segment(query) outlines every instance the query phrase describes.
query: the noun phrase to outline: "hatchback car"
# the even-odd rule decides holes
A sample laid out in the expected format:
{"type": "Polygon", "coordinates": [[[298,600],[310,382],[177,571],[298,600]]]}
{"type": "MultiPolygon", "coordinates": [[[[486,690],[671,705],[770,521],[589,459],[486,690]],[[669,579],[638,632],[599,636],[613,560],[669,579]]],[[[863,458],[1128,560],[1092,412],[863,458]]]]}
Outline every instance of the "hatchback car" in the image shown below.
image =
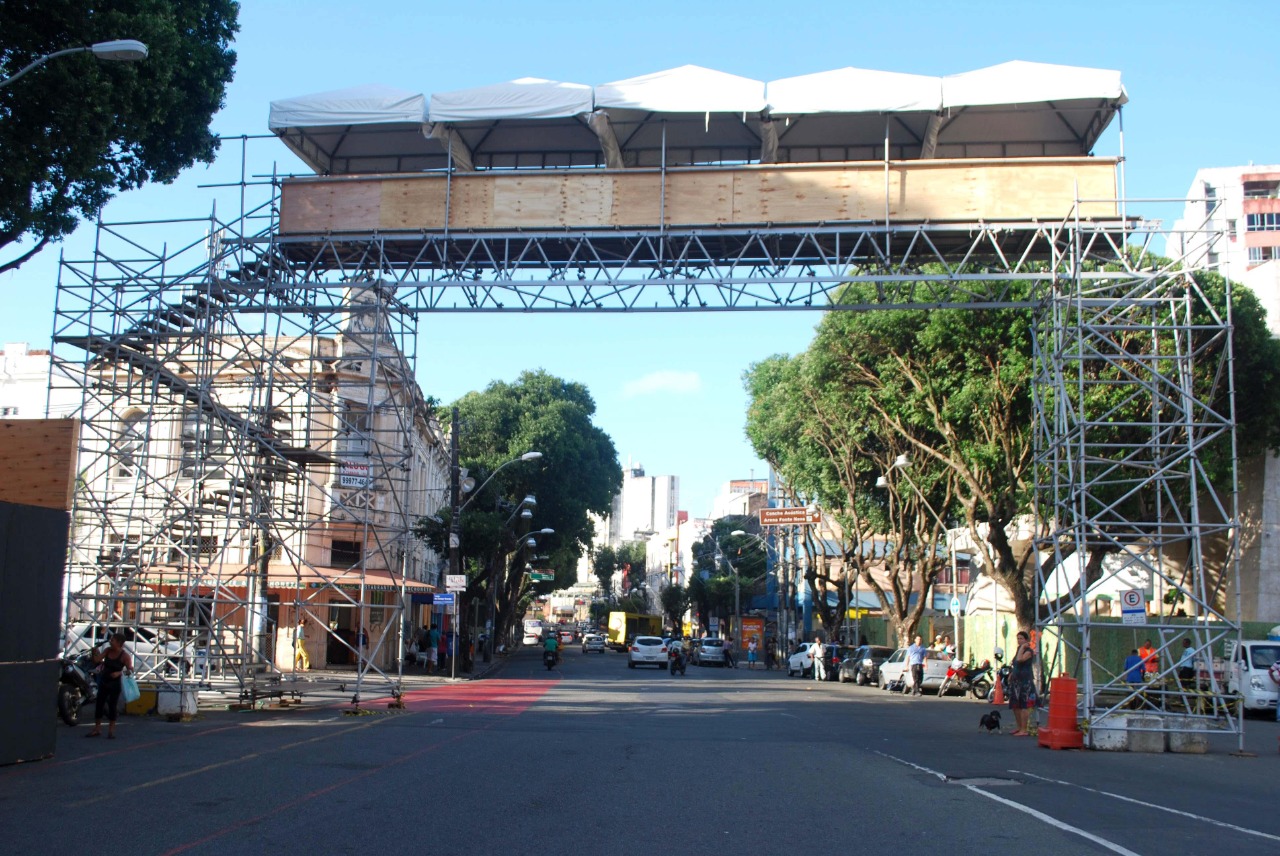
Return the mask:
{"type": "Polygon", "coordinates": [[[199,670],[203,667],[204,654],[189,643],[185,645],[144,627],[107,627],[77,621],[68,627],[63,646],[68,655],[75,656],[104,645],[112,633],[119,632],[125,636],[125,648],[133,658],[135,671],[144,677],[159,674],[171,674],[181,670],[186,674],[194,667],[199,670]]]}
{"type": "Polygon", "coordinates": [[[660,637],[650,636],[636,636],[628,648],[628,668],[634,668],[638,665],[654,665],[661,669],[667,669],[667,646],[660,637]]]}
{"type": "Polygon", "coordinates": [[[871,645],[864,645],[850,650],[848,654],[841,662],[838,669],[838,677],[841,682],[853,681],[860,686],[877,683],[880,664],[893,654],[894,649],[887,646],[871,645]]]}
{"type": "Polygon", "coordinates": [[[574,631],[567,629],[561,629],[559,633],[559,640],[562,645],[572,644],[575,641],[574,636],[574,631]]]}
{"type": "MultiPolygon", "coordinates": [[[[787,676],[798,675],[802,676],[811,675],[813,671],[813,658],[812,653],[813,643],[801,643],[793,654],[788,658],[787,669],[787,676]]],[[[826,680],[835,680],[838,675],[838,665],[846,649],[836,644],[824,644],[824,660],[826,680]]]]}
{"type": "Polygon", "coordinates": [[[605,649],[605,642],[603,637],[597,634],[588,634],[583,637],[582,644],[582,653],[595,652],[604,653],[605,649]]]}
{"type": "Polygon", "coordinates": [[[714,664],[724,666],[726,662],[724,646],[724,640],[719,638],[703,638],[700,643],[696,661],[699,666],[714,664]]]}

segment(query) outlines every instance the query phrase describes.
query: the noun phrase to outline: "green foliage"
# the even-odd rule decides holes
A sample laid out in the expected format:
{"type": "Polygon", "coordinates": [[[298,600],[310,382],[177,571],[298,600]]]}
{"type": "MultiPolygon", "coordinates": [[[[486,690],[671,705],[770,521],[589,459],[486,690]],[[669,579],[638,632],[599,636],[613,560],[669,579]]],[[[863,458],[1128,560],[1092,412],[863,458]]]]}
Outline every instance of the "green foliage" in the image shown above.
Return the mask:
{"type": "Polygon", "coordinates": [[[11,0],[0,5],[0,76],[10,76],[39,56],[66,48],[121,38],[134,38],[148,45],[149,56],[141,62],[102,62],[86,52],[54,59],[0,90],[0,148],[5,162],[0,174],[0,250],[25,237],[34,246],[0,266],[0,271],[17,267],[46,244],[70,233],[81,218],[91,218],[115,193],[151,182],[169,183],[195,162],[212,163],[219,141],[209,130],[210,119],[222,107],[236,58],[229,46],[238,28],[239,5],[231,0],[117,0],[108,3],[79,0],[11,0]]]}
{"type": "Polygon", "coordinates": [[[613,591],[613,577],[619,571],[620,566],[616,552],[612,547],[606,545],[597,549],[592,558],[592,573],[598,580],[601,590],[607,595],[613,591]]]}
{"type": "Polygon", "coordinates": [[[690,604],[689,593],[685,586],[675,585],[668,585],[662,589],[659,598],[662,611],[669,625],[674,628],[680,628],[685,613],[688,609],[690,604]]]}

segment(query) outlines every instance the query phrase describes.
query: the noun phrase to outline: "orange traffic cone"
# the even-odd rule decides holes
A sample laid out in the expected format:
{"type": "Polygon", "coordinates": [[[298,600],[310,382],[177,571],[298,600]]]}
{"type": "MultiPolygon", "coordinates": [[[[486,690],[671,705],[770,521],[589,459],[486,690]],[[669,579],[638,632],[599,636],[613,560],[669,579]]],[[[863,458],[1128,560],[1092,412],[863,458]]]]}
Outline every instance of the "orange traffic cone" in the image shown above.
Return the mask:
{"type": "Polygon", "coordinates": [[[995,679],[994,694],[992,701],[993,705],[1001,706],[1005,704],[1005,701],[1003,689],[1003,682],[998,674],[995,679]]]}

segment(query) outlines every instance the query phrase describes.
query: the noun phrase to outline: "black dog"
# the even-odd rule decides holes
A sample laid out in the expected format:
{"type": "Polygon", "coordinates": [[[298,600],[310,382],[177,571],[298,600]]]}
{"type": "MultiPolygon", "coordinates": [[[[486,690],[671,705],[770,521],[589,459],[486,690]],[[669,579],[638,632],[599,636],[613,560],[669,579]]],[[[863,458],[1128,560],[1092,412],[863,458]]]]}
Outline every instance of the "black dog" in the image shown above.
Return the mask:
{"type": "Polygon", "coordinates": [[[1001,716],[999,710],[993,710],[985,714],[980,719],[980,730],[985,729],[988,733],[995,732],[1002,732],[1001,716]]]}

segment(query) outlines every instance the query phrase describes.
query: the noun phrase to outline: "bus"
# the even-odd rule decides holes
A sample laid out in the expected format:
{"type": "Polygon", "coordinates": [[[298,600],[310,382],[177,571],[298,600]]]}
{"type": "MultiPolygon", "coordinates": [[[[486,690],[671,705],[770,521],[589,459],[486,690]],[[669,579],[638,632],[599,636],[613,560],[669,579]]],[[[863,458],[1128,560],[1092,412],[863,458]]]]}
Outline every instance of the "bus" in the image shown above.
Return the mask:
{"type": "Polygon", "coordinates": [[[543,629],[543,622],[539,619],[534,618],[532,619],[524,619],[523,624],[523,629],[522,644],[529,645],[537,645],[541,640],[543,629]]]}

